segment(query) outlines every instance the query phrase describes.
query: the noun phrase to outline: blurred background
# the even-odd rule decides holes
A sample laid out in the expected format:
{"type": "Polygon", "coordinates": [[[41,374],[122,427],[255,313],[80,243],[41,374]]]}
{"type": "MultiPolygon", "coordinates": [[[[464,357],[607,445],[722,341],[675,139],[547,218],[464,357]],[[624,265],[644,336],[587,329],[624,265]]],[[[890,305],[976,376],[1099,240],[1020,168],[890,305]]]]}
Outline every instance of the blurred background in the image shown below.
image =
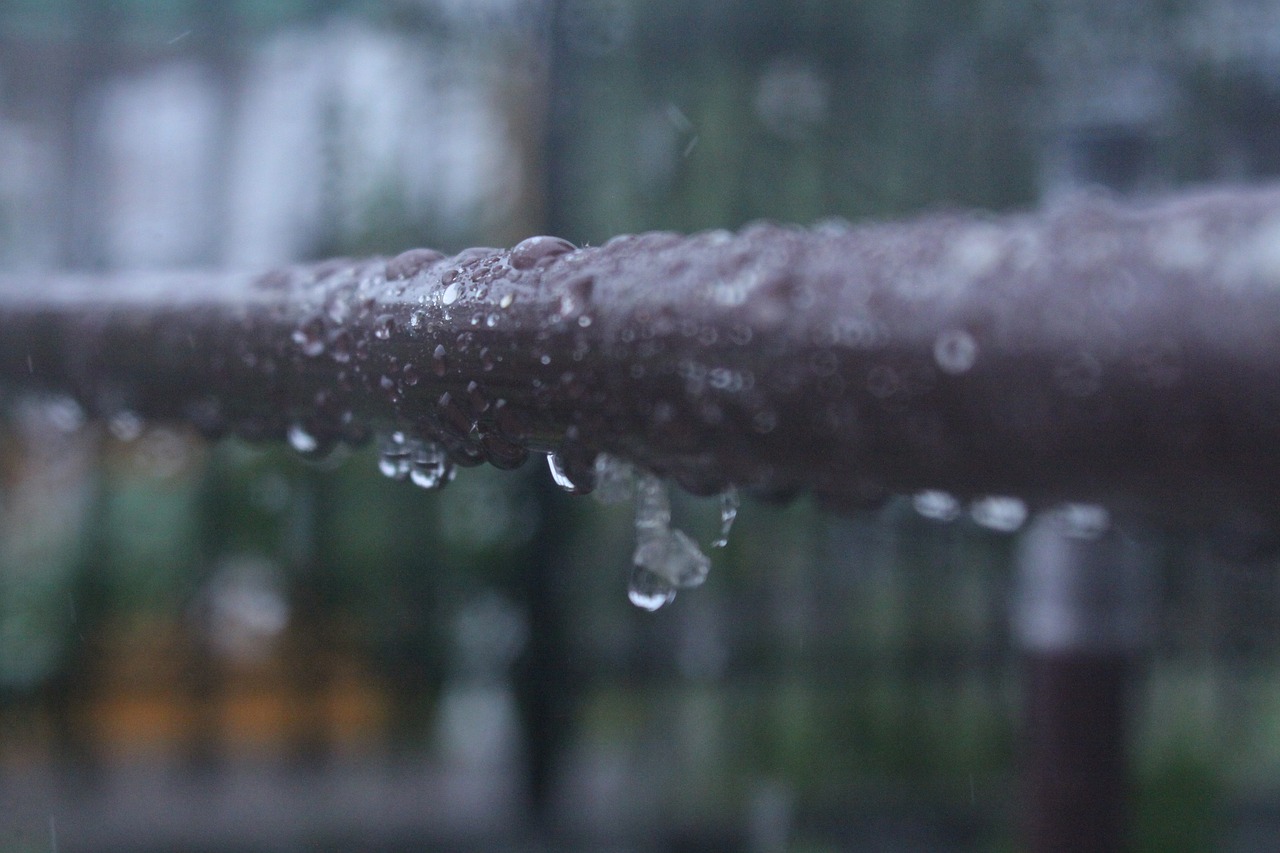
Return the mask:
{"type": "MultiPolygon", "coordinates": [[[[707,584],[653,615],[631,608],[624,591],[634,537],[629,510],[559,494],[539,463],[513,473],[468,469],[439,494],[382,479],[370,450],[307,465],[285,448],[203,443],[186,431],[123,414],[91,424],[70,399],[16,404],[0,425],[0,851],[256,851],[563,850],[658,851],[1015,850],[1020,664],[1010,628],[1013,537],[972,521],[923,518],[906,498],[852,519],[825,514],[803,499],[782,507],[747,502],[707,584]]],[[[944,207],[1021,208],[1088,185],[1139,194],[1205,181],[1250,181],[1280,172],[1280,6],[1264,0],[882,0],[860,3],[806,0],[0,0],[0,270],[261,267],[324,256],[510,244],[532,233],[556,233],[582,245],[634,230],[737,227],[750,220],[890,217],[944,207]]],[[[1270,850],[1280,833],[1280,587],[1273,563],[1227,563],[1198,537],[1158,541],[1157,618],[1130,689],[1136,850],[1270,850]]],[[[676,497],[676,521],[705,545],[719,529],[718,503],[676,497]]]]}

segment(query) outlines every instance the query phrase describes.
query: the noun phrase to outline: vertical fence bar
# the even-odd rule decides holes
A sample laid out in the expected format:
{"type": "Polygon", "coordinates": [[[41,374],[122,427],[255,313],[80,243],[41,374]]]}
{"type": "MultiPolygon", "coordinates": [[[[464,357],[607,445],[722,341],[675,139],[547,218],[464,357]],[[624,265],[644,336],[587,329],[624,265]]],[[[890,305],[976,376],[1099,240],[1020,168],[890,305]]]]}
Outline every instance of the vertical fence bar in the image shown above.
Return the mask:
{"type": "Polygon", "coordinates": [[[1040,516],[1019,545],[1013,630],[1023,657],[1024,680],[1022,794],[1024,848],[1032,853],[1056,851],[1117,851],[1125,849],[1129,784],[1126,755],[1129,687],[1149,631],[1152,599],[1151,567],[1134,541],[1105,523],[1105,513],[1096,507],[1061,507],[1040,516]]]}

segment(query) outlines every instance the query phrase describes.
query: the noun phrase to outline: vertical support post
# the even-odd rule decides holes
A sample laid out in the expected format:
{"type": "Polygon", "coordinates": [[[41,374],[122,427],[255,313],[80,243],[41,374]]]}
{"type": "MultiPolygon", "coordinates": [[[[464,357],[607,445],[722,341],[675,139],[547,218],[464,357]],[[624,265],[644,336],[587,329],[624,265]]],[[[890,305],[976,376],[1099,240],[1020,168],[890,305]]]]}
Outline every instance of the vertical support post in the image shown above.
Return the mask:
{"type": "Polygon", "coordinates": [[[1111,526],[1102,508],[1071,505],[1041,514],[1019,544],[1012,630],[1023,657],[1024,691],[1022,761],[1022,849],[1037,853],[1123,850],[1126,846],[1129,778],[1127,773],[1128,687],[1150,630],[1153,585],[1150,565],[1136,542],[1111,526]]]}

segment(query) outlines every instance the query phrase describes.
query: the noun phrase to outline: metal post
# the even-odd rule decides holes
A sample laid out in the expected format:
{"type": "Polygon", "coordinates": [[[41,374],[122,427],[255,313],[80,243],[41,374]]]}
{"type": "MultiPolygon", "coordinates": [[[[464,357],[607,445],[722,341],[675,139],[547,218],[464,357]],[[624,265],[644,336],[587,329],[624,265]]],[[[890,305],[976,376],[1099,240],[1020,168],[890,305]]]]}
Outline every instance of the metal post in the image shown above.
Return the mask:
{"type": "Polygon", "coordinates": [[[1036,853],[1055,851],[1118,851],[1126,848],[1128,787],[1126,744],[1128,728],[1128,684],[1151,627],[1152,569],[1135,541],[1109,525],[1104,509],[1072,504],[1041,515],[1019,545],[1013,628],[1023,657],[1024,703],[1022,822],[1024,849],[1036,853]]]}

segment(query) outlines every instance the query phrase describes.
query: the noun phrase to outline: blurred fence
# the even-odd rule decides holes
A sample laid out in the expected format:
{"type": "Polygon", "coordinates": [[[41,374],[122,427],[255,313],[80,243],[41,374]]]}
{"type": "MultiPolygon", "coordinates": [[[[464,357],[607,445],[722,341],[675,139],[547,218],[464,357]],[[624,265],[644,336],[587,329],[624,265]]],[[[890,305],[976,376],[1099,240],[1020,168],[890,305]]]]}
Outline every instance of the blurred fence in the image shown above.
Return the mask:
{"type": "MultiPolygon", "coordinates": [[[[706,586],[656,614],[633,613],[622,591],[632,554],[632,514],[559,494],[539,471],[467,470],[439,494],[384,481],[375,447],[310,467],[285,448],[203,440],[161,421],[167,394],[109,387],[78,402],[47,395],[6,406],[0,485],[0,845],[17,850],[519,848],[539,834],[576,849],[1009,849],[1015,809],[1020,675],[1010,638],[1011,540],[967,518],[941,525],[894,498],[872,514],[829,516],[804,497],[779,509],[749,500],[706,586]]],[[[57,302],[54,270],[79,269],[110,277],[120,268],[235,264],[260,269],[309,257],[397,252],[407,246],[511,245],[530,233],[558,233],[586,246],[629,231],[736,227],[753,218],[885,217],[936,205],[1006,209],[1095,181],[1140,192],[1203,179],[1249,182],[1274,173],[1273,12],[1254,3],[878,5],[713,3],[254,4],[238,5],[0,4],[0,264],[21,283],[22,303],[57,302]]],[[[1135,847],[1148,850],[1267,849],[1276,824],[1275,562],[1265,554],[1269,450],[1269,394],[1215,401],[1205,389],[1194,415],[1230,438],[1169,481],[1194,482],[1221,457],[1240,469],[1252,499],[1207,538],[1179,528],[1160,539],[1158,629],[1134,684],[1135,847]]],[[[68,335],[40,346],[96,355],[61,367],[81,393],[97,368],[128,363],[131,350],[68,335]]],[[[131,331],[116,340],[171,342],[148,366],[179,363],[202,312],[180,312],[171,339],[131,331]]],[[[676,497],[677,522],[704,544],[716,535],[716,503],[676,497]]],[[[1205,321],[1199,335],[1216,353],[1253,338],[1230,323],[1205,321]]],[[[1149,446],[1117,447],[1096,475],[1117,480],[1149,446]]],[[[1220,373],[1239,389],[1268,389],[1261,364],[1220,373]]],[[[1043,386],[1082,388],[1093,372],[1087,359],[1043,386]]],[[[1227,287],[1235,312],[1269,323],[1270,311],[1227,287]]],[[[25,381],[50,367],[23,354],[5,370],[25,381]]],[[[285,434],[310,397],[259,433],[285,434]]],[[[295,349],[296,318],[285,312],[276,341],[295,349]]],[[[103,343],[99,315],[78,330],[103,343]]]]}

